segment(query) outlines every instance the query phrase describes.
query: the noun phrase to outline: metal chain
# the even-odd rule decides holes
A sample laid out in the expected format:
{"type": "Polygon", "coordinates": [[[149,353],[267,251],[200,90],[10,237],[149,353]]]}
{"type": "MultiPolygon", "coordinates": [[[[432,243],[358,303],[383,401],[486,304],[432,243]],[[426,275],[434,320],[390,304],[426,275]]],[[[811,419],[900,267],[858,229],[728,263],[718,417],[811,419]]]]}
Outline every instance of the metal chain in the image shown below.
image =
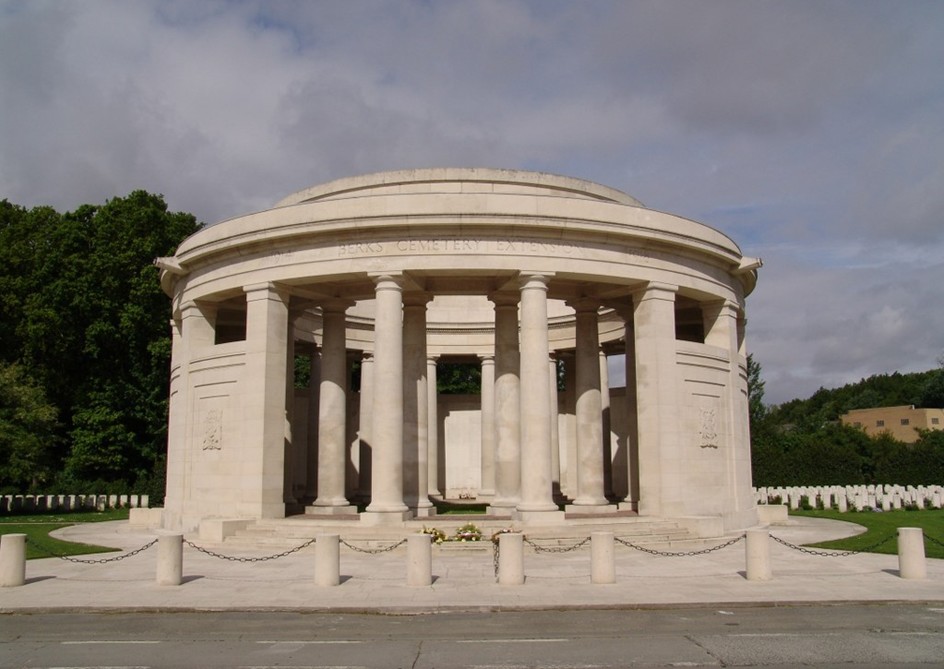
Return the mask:
{"type": "Polygon", "coordinates": [[[85,559],[75,558],[67,555],[55,553],[35,542],[29,542],[34,548],[50,557],[58,558],[70,562],[82,564],[102,564],[119,561],[136,555],[148,549],[157,543],[158,539],[154,540],[136,549],[121,555],[107,558],[95,559],[85,559]]]}
{"type": "Polygon", "coordinates": [[[340,543],[350,549],[359,552],[367,554],[379,554],[391,551],[406,543],[409,541],[405,538],[400,541],[383,548],[375,549],[368,549],[355,546],[340,538],[340,543]]]}
{"type": "Polygon", "coordinates": [[[855,550],[821,551],[800,546],[790,543],[773,535],[769,535],[773,540],[785,546],[807,554],[824,557],[845,557],[867,552],[871,552],[875,549],[891,541],[895,536],[891,535],[872,545],[855,550]]]}
{"type": "Polygon", "coordinates": [[[587,544],[592,539],[588,537],[571,546],[542,546],[524,536],[523,541],[534,549],[538,553],[565,553],[577,550],[587,544]]]}
{"type": "Polygon", "coordinates": [[[744,539],[746,535],[743,534],[719,545],[704,549],[692,551],[678,552],[661,551],[647,548],[615,536],[615,541],[627,547],[647,553],[652,555],[664,557],[677,557],[696,556],[710,553],[730,546],[744,539]]]}
{"type": "Polygon", "coordinates": [[[942,542],[936,539],[935,538],[925,534],[925,538],[935,544],[939,546],[944,547],[944,542],[942,542]]]}
{"type": "Polygon", "coordinates": [[[281,558],[297,552],[307,547],[316,542],[317,536],[293,548],[283,552],[271,555],[258,557],[232,556],[218,553],[197,545],[185,538],[182,542],[200,552],[212,557],[234,562],[249,563],[261,562],[273,560],[281,558]]]}

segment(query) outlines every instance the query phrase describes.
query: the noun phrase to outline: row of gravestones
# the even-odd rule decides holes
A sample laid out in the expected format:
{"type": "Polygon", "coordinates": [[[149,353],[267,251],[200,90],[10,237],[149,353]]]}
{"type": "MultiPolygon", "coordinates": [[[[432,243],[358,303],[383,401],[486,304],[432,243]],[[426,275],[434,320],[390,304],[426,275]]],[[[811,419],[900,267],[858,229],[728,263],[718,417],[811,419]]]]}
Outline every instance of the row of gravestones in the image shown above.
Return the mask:
{"type": "Polygon", "coordinates": [[[852,509],[858,511],[879,509],[886,511],[908,508],[924,509],[928,508],[939,509],[944,505],[944,486],[904,486],[887,484],[879,485],[789,487],[763,487],[755,489],[755,500],[758,504],[785,503],[792,509],[801,509],[804,497],[809,505],[815,508],[821,506],[826,509],[835,508],[842,512],[852,509]]]}
{"type": "Polygon", "coordinates": [[[2,495],[0,499],[0,513],[10,513],[87,510],[104,510],[108,508],[146,508],[150,505],[148,495],[2,495]]]}

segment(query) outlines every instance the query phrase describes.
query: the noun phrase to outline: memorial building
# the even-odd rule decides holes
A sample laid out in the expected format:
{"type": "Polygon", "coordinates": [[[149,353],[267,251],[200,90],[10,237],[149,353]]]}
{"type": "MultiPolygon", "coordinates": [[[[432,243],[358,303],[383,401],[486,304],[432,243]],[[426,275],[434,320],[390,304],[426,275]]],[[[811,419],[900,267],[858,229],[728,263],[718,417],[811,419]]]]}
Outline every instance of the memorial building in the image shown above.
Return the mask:
{"type": "Polygon", "coordinates": [[[579,179],[526,171],[487,169],[417,169],[346,178],[295,193],[269,209],[217,223],[188,237],[171,257],[157,259],[163,288],[172,299],[173,342],[164,527],[191,532],[211,519],[347,518],[364,525],[396,527],[434,515],[433,499],[462,499],[488,503],[490,514],[523,526],[565,524],[568,517],[686,518],[702,536],[746,528],[758,522],[751,491],[744,301],[755,285],[760,260],[744,257],[732,239],[701,223],[653,210],[620,191],[579,179]],[[437,368],[477,365],[481,381],[477,394],[451,395],[437,393],[437,368]]]}

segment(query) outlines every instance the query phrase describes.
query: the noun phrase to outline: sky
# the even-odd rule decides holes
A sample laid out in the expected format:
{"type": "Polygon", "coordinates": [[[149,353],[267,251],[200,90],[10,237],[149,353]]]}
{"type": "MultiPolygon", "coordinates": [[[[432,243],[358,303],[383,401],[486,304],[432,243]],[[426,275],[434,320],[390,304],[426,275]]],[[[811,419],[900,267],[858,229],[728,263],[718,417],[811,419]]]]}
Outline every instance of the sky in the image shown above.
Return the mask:
{"type": "Polygon", "coordinates": [[[764,259],[757,288],[747,300],[748,347],[762,367],[766,403],[776,404],[876,374],[934,369],[944,351],[944,7],[940,0],[502,0],[296,1],[0,0],[0,198],[27,207],[51,205],[64,212],[141,189],[163,194],[171,210],[192,212],[206,224],[270,207],[288,193],[332,179],[389,169],[458,166],[537,170],[588,179],[622,190],[653,208],[697,220],[729,234],[747,255],[764,259]]]}

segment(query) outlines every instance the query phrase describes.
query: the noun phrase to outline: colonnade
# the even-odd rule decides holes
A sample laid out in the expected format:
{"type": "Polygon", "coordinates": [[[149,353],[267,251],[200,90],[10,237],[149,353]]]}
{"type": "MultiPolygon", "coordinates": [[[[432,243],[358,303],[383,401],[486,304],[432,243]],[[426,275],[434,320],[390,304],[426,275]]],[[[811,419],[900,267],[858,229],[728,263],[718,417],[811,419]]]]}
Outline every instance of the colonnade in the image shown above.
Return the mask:
{"type": "MultiPolygon", "coordinates": [[[[312,373],[319,386],[309,403],[310,429],[317,433],[317,462],[298,456],[291,447],[291,404],[284,391],[291,388],[292,330],[288,291],[276,283],[246,286],[245,390],[242,394],[243,453],[247,471],[261,474],[241,478],[241,510],[265,517],[281,517],[294,487],[315,498],[307,513],[337,515],[357,512],[346,494],[348,432],[346,312],[355,302],[333,298],[320,301],[323,328],[320,355],[312,356],[312,373]],[[306,470],[299,484],[286,475],[286,459],[306,470]]],[[[548,294],[552,273],[521,273],[517,287],[488,295],[494,306],[494,351],[481,356],[481,496],[489,500],[492,513],[517,517],[526,522],[557,522],[562,516],[555,498],[555,483],[561,480],[557,411],[557,360],[549,345],[548,294]]],[[[385,273],[373,276],[375,304],[373,350],[362,355],[359,436],[361,448],[359,495],[371,499],[361,521],[380,524],[433,513],[430,495],[439,494],[437,426],[436,357],[427,354],[426,315],[430,295],[419,290],[402,274],[385,273]]],[[[626,398],[629,421],[625,479],[629,493],[621,506],[649,515],[684,515],[684,489],[676,368],[675,305],[677,286],[649,282],[618,310],[625,320],[626,398]]],[[[574,510],[597,513],[615,511],[609,467],[609,429],[604,429],[606,357],[601,353],[598,317],[601,300],[581,297],[567,302],[575,312],[574,389],[576,453],[568,465],[576,469],[576,489],[568,489],[574,510]]],[[[736,306],[721,300],[704,310],[706,342],[735,351],[738,345],[736,306]]],[[[207,335],[192,307],[185,308],[175,341],[175,357],[206,343],[207,335]]],[[[739,371],[731,364],[732,389],[739,371]]],[[[171,421],[171,434],[181,429],[171,421]]],[[[740,410],[732,400],[729,411],[740,410]]]]}

